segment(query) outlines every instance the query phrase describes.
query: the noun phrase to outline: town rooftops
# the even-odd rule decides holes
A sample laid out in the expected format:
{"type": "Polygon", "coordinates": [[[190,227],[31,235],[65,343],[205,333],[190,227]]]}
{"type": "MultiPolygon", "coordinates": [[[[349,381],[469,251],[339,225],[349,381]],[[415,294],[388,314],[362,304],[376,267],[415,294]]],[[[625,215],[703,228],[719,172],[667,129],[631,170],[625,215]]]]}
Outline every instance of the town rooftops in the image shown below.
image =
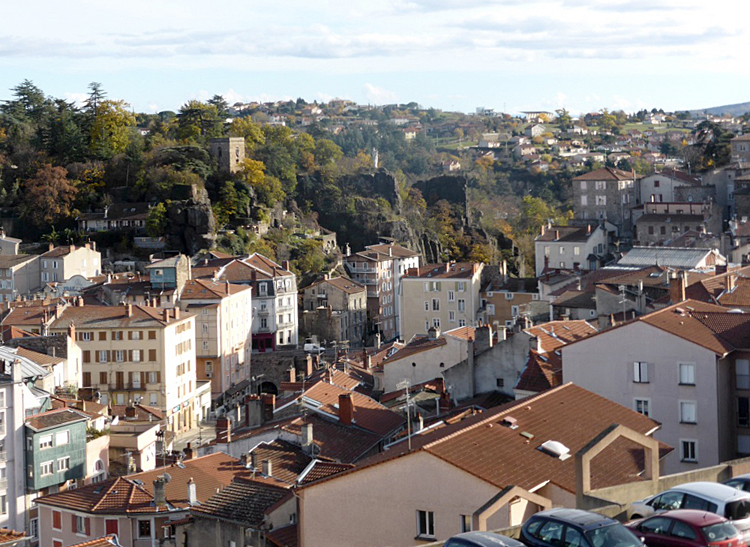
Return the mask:
{"type": "Polygon", "coordinates": [[[318,280],[310,285],[310,287],[316,287],[322,284],[329,284],[342,291],[349,294],[355,294],[366,290],[366,287],[357,282],[345,277],[340,276],[334,278],[318,280]]]}
{"type": "Polygon", "coordinates": [[[54,247],[49,250],[41,255],[42,258],[57,258],[66,256],[82,248],[89,249],[91,245],[87,244],[83,247],[77,247],[74,245],[60,246],[54,247]]]}
{"type": "Polygon", "coordinates": [[[24,543],[29,539],[23,531],[16,531],[4,528],[0,528],[0,546],[4,547],[8,547],[19,544],[24,543]]]}
{"type": "Polygon", "coordinates": [[[419,253],[418,253],[400,245],[393,243],[383,243],[385,244],[370,245],[366,247],[368,250],[372,250],[390,256],[398,258],[407,258],[419,256],[419,253]]]}
{"type": "Polygon", "coordinates": [[[255,446],[250,452],[256,456],[258,462],[271,461],[271,476],[278,480],[290,485],[294,484],[299,476],[311,462],[313,458],[304,452],[299,446],[280,439],[269,442],[262,442],[255,446]]]}
{"type": "Polygon", "coordinates": [[[251,291],[250,287],[241,285],[233,284],[229,282],[216,282],[211,280],[197,279],[187,280],[181,296],[181,300],[194,300],[224,298],[238,293],[244,291],[251,291]]]}
{"type": "Polygon", "coordinates": [[[50,326],[51,330],[68,329],[72,323],[80,330],[122,328],[160,328],[193,316],[188,313],[181,314],[179,319],[174,318],[176,311],[132,304],[120,306],[102,306],[88,305],[67,307],[62,313],[50,326]]]}
{"type": "Polygon", "coordinates": [[[386,366],[393,362],[409,357],[415,354],[446,345],[447,343],[444,337],[431,338],[426,335],[417,334],[405,346],[381,361],[381,365],[386,366]]]}
{"type": "Polygon", "coordinates": [[[62,357],[53,356],[41,353],[19,346],[17,349],[17,355],[28,359],[39,366],[51,366],[62,363],[66,360],[62,357]]]}
{"type": "MultiPolygon", "coordinates": [[[[613,424],[622,425],[644,435],[649,435],[660,426],[656,421],[573,384],[569,383],[534,396],[522,399],[412,437],[410,448],[406,442],[399,442],[383,453],[362,462],[357,468],[299,487],[311,488],[324,481],[342,480],[350,474],[364,471],[393,460],[419,452],[425,452],[500,489],[510,484],[533,490],[548,481],[569,492],[576,492],[575,457],[561,459],[541,449],[542,444],[550,440],[557,441],[569,449],[569,454],[574,455],[613,424]],[[516,428],[507,427],[504,422],[505,417],[513,417],[516,428]]],[[[607,447],[592,463],[592,489],[643,481],[644,458],[642,447],[621,437],[607,447]]],[[[661,457],[672,450],[669,446],[661,444],[661,457]]]]}
{"type": "Polygon", "coordinates": [[[701,185],[701,180],[694,176],[683,171],[672,169],[653,173],[648,176],[661,176],[681,181],[693,185],[701,185]]]}
{"type": "Polygon", "coordinates": [[[120,547],[118,540],[116,535],[110,535],[99,538],[72,545],[69,547],[120,547]]]}
{"type": "Polygon", "coordinates": [[[552,351],[540,353],[530,349],[528,361],[514,389],[520,391],[538,393],[552,388],[562,384],[562,359],[559,351],[552,351]]]}
{"type": "Polygon", "coordinates": [[[88,417],[74,410],[67,408],[50,411],[32,416],[26,419],[25,425],[34,431],[39,432],[44,430],[82,421],[87,421],[88,417]]]}
{"type": "Polygon", "coordinates": [[[21,371],[23,379],[36,378],[40,378],[48,375],[49,372],[28,358],[18,353],[18,349],[5,346],[0,346],[0,361],[11,362],[20,361],[21,365],[21,371]]]}
{"type": "Polygon", "coordinates": [[[203,516],[233,523],[240,523],[246,526],[256,528],[260,526],[263,522],[266,510],[290,494],[286,488],[248,479],[239,478],[200,505],[192,509],[193,514],[199,517],[203,516]]]}
{"type": "Polygon", "coordinates": [[[462,262],[458,263],[449,263],[433,264],[415,268],[409,268],[405,273],[404,278],[445,279],[471,279],[480,269],[480,264],[467,262],[462,262]]]}
{"type": "Polygon", "coordinates": [[[588,225],[584,226],[543,226],[541,234],[536,237],[535,241],[552,242],[585,242],[589,240],[599,227],[588,225]]]}
{"type": "Polygon", "coordinates": [[[36,255],[32,255],[17,254],[13,255],[0,255],[0,268],[9,269],[19,265],[37,258],[39,257],[36,255]]]}
{"type": "Polygon", "coordinates": [[[610,180],[614,181],[627,180],[634,180],[635,176],[632,172],[628,172],[609,167],[599,169],[577,176],[573,180],[579,181],[599,181],[610,180]]]}
{"type": "Polygon", "coordinates": [[[552,321],[529,328],[524,331],[528,334],[537,337],[539,344],[540,352],[551,352],[565,345],[592,335],[599,331],[585,320],[570,320],[568,321],[552,321]]]}
{"type": "Polygon", "coordinates": [[[652,265],[656,265],[684,269],[691,269],[699,267],[704,262],[709,266],[716,264],[725,264],[726,260],[717,250],[711,249],[666,247],[640,247],[636,246],[617,262],[617,266],[637,266],[644,267],[652,265]]]}

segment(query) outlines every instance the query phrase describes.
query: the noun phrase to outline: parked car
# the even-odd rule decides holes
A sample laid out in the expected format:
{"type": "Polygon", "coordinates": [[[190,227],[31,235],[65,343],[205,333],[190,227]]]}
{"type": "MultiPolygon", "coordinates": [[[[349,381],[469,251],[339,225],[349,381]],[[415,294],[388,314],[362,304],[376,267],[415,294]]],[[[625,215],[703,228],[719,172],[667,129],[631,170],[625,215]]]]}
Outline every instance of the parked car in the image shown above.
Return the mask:
{"type": "Polygon", "coordinates": [[[707,511],[686,509],[665,512],[643,519],[630,522],[626,524],[648,547],[743,547],[745,544],[740,533],[731,521],[723,517],[707,511]]]}
{"type": "Polygon", "coordinates": [[[695,482],[681,485],[651,497],[632,503],[628,512],[629,518],[634,519],[646,517],[669,510],[682,509],[694,509],[711,512],[731,520],[737,529],[742,533],[745,538],[750,537],[750,492],[744,492],[733,487],[718,483],[706,482],[695,482]]]}
{"type": "Polygon", "coordinates": [[[602,515],[581,510],[558,508],[540,512],[534,515],[523,524],[519,538],[526,546],[535,547],[642,547],[642,543],[632,532],[617,521],[602,515]]]}
{"type": "Polygon", "coordinates": [[[526,547],[520,541],[504,536],[490,532],[480,531],[472,531],[459,534],[450,538],[444,545],[444,547],[526,547]]]}
{"type": "Polygon", "coordinates": [[[728,480],[722,483],[728,485],[741,490],[750,492],[750,474],[743,474],[728,480]]]}

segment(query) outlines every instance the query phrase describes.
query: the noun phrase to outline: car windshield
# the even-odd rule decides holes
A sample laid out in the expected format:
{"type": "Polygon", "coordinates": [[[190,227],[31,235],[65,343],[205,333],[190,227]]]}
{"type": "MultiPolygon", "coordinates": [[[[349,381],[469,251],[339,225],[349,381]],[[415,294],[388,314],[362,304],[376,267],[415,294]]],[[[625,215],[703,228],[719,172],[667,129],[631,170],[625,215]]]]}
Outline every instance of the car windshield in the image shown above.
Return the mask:
{"type": "Polygon", "coordinates": [[[738,500],[740,501],[731,502],[726,505],[725,512],[725,517],[731,520],[738,520],[748,518],[750,515],[750,500],[738,500]]]}
{"type": "Polygon", "coordinates": [[[642,547],[641,542],[633,534],[620,524],[614,524],[607,526],[587,531],[586,530],[585,535],[592,547],[642,547]]]}
{"type": "Polygon", "coordinates": [[[702,527],[701,529],[705,537],[710,543],[718,541],[721,541],[736,537],[740,534],[733,524],[726,522],[716,524],[702,527]]]}

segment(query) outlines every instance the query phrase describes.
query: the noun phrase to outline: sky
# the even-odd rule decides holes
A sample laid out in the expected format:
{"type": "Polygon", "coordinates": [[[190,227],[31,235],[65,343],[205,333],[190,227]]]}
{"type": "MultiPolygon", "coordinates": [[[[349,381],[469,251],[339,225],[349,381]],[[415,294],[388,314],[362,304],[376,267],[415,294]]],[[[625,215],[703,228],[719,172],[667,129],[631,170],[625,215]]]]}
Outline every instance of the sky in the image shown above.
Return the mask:
{"type": "Polygon", "coordinates": [[[0,101],[12,98],[11,88],[28,78],[50,96],[78,101],[85,98],[89,82],[100,82],[110,98],[126,100],[136,112],[175,111],[188,100],[223,95],[229,103],[304,98],[307,102],[344,98],[363,104],[418,103],[425,107],[471,112],[480,106],[514,114],[527,110],[568,109],[573,115],[607,108],[629,112],[660,107],[667,111],[704,108],[750,101],[750,28],[747,24],[750,5],[740,0],[436,0],[276,0],[226,0],[219,2],[188,0],[77,0],[74,4],[39,0],[29,4],[16,1],[3,6],[4,25],[0,25],[0,101]]]}

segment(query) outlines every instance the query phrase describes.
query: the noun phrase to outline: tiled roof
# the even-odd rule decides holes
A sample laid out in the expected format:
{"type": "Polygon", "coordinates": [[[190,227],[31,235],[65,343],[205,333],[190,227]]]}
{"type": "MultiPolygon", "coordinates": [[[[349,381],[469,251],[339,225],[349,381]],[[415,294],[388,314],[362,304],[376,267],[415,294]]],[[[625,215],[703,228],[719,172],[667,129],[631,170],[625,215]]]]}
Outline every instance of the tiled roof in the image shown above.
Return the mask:
{"type": "Polygon", "coordinates": [[[410,268],[404,273],[404,278],[444,279],[471,279],[479,269],[479,264],[468,262],[463,262],[459,263],[448,263],[427,265],[417,268],[410,268]]]}
{"type": "Polygon", "coordinates": [[[122,477],[108,479],[102,482],[85,486],[77,489],[52,494],[36,499],[37,504],[49,505],[75,511],[88,513],[121,514],[151,512],[157,512],[153,504],[153,496],[142,486],[122,477]]]}
{"type": "Polygon", "coordinates": [[[194,300],[223,298],[245,291],[252,290],[247,286],[239,285],[228,282],[215,282],[211,280],[197,279],[193,279],[186,282],[181,296],[181,300],[194,300]]]}
{"type": "Polygon", "coordinates": [[[585,226],[586,227],[576,226],[554,226],[545,228],[544,233],[536,237],[535,241],[546,242],[585,242],[595,234],[597,227],[585,226]]]}
{"type": "Polygon", "coordinates": [[[376,245],[370,245],[366,247],[367,249],[379,252],[385,255],[401,258],[406,258],[419,256],[419,253],[397,244],[378,244],[376,245]]]}
{"type": "Polygon", "coordinates": [[[605,167],[577,176],[572,180],[580,181],[584,180],[589,181],[594,181],[611,180],[615,181],[622,180],[633,180],[634,176],[633,173],[620,170],[615,168],[605,167]]]}
{"type": "MultiPolygon", "coordinates": [[[[535,396],[519,400],[411,438],[411,451],[405,441],[364,462],[356,468],[322,480],[341,480],[346,476],[418,451],[426,452],[501,489],[511,484],[530,490],[548,481],[569,492],[576,491],[575,456],[562,460],[540,450],[540,445],[550,439],[564,444],[573,456],[612,424],[619,424],[645,435],[660,425],[654,420],[573,384],[568,383],[535,396]],[[502,424],[505,416],[515,418],[518,428],[512,429],[502,424]]],[[[631,441],[620,438],[607,447],[592,462],[591,476],[594,489],[620,484],[642,481],[644,465],[643,449],[631,441]]],[[[662,457],[672,449],[660,443],[662,457]]],[[[300,487],[312,488],[321,481],[300,487]]]]}
{"type": "Polygon", "coordinates": [[[32,337],[37,335],[11,325],[0,325],[0,331],[2,334],[2,342],[6,342],[10,340],[19,338],[32,337]]]}
{"type": "Polygon", "coordinates": [[[585,309],[596,309],[596,305],[595,294],[591,291],[567,290],[552,302],[552,305],[556,307],[576,308],[585,309]]]}
{"type": "Polygon", "coordinates": [[[698,300],[707,302],[716,303],[718,298],[726,291],[729,276],[735,276],[739,285],[740,278],[750,276],[750,265],[745,267],[732,269],[726,273],[706,276],[697,274],[693,272],[688,272],[686,295],[688,299],[698,300]]]}
{"type": "Polygon", "coordinates": [[[44,323],[49,323],[54,317],[54,311],[55,305],[49,306],[19,307],[12,308],[2,321],[2,325],[8,325],[24,327],[38,327],[44,323]]]}
{"type": "Polygon", "coordinates": [[[348,370],[340,370],[338,367],[332,366],[315,370],[312,375],[305,379],[305,385],[310,386],[317,382],[324,381],[338,386],[348,390],[355,391],[366,394],[371,393],[374,382],[371,374],[357,367],[349,367],[348,370]]]}
{"type": "MultiPolygon", "coordinates": [[[[141,404],[134,404],[135,412],[135,420],[145,421],[154,420],[160,421],[164,419],[164,414],[161,409],[154,407],[141,404]]],[[[113,405],[111,408],[111,416],[114,417],[126,418],[126,410],[128,405],[113,405]]]]}
{"type": "Polygon", "coordinates": [[[296,523],[282,528],[277,528],[266,533],[266,539],[273,545],[277,547],[298,547],[298,528],[296,523]]]}
{"type": "Polygon", "coordinates": [[[306,484],[310,482],[334,475],[353,468],[355,465],[334,462],[330,462],[318,460],[314,460],[303,475],[300,477],[299,484],[306,484]]]}
{"type": "Polygon", "coordinates": [[[17,349],[17,354],[24,357],[41,366],[50,365],[55,365],[64,362],[64,358],[49,355],[41,353],[19,346],[17,349]]]}
{"type": "Polygon", "coordinates": [[[36,255],[26,255],[18,254],[16,255],[0,255],[0,268],[11,268],[19,264],[29,261],[39,257],[36,255]]]}
{"type": "Polygon", "coordinates": [[[656,265],[634,270],[630,270],[615,276],[606,278],[600,282],[600,284],[613,285],[635,285],[640,281],[644,286],[657,287],[668,286],[669,282],[669,277],[670,269],[656,265]]]}
{"type": "Polygon", "coordinates": [[[447,331],[443,332],[443,336],[451,336],[466,341],[475,339],[475,333],[476,329],[473,327],[466,326],[462,327],[458,327],[454,329],[447,331]]]}
{"type": "Polygon", "coordinates": [[[724,290],[717,298],[720,305],[728,307],[750,307],[750,278],[742,276],[737,276],[734,281],[735,285],[733,289],[729,290],[724,290]]]}
{"type": "Polygon", "coordinates": [[[444,337],[440,337],[433,339],[425,335],[415,335],[408,344],[389,357],[382,360],[381,364],[385,366],[391,363],[431,349],[446,345],[447,343],[444,337]]]}
{"type": "Polygon", "coordinates": [[[657,264],[664,266],[689,269],[696,268],[706,257],[715,251],[708,249],[681,248],[673,247],[633,247],[618,263],[618,265],[633,266],[648,266],[657,264]]]}
{"type": "Polygon", "coordinates": [[[371,367],[375,367],[379,365],[390,355],[394,355],[406,346],[403,343],[398,341],[394,341],[383,345],[379,348],[370,348],[366,350],[367,354],[370,358],[371,367]]]}
{"type": "Polygon", "coordinates": [[[50,411],[32,416],[26,419],[26,426],[37,432],[50,428],[58,427],[64,425],[81,421],[85,421],[89,418],[69,408],[62,408],[62,409],[50,411]]]}
{"type": "Polygon", "coordinates": [[[36,378],[42,378],[52,373],[22,355],[19,355],[16,348],[4,346],[0,346],[0,360],[8,362],[12,362],[19,361],[21,364],[21,371],[23,379],[36,378]]]}
{"type": "Polygon", "coordinates": [[[546,352],[551,352],[565,345],[592,335],[599,331],[585,320],[570,320],[568,321],[553,321],[542,324],[526,329],[525,332],[530,335],[538,338],[541,351],[546,352]]]}
{"type": "Polygon", "coordinates": [[[257,529],[263,522],[265,510],[289,494],[288,489],[257,481],[245,479],[238,479],[200,505],[192,508],[192,513],[199,517],[204,516],[240,524],[257,529]]]}
{"type": "Polygon", "coordinates": [[[299,446],[283,440],[277,439],[273,441],[260,443],[250,451],[257,457],[257,461],[260,462],[267,460],[271,462],[271,476],[290,485],[295,483],[298,477],[312,461],[312,457],[305,453],[299,446]]]}
{"type": "Polygon", "coordinates": [[[313,442],[318,447],[317,456],[344,463],[352,463],[360,459],[378,445],[381,437],[372,432],[339,424],[313,414],[302,417],[295,417],[280,427],[281,429],[300,436],[303,424],[313,424],[313,442]]]}
{"type": "Polygon", "coordinates": [[[26,537],[25,532],[21,531],[16,531],[9,529],[4,528],[0,528],[0,546],[13,545],[17,543],[17,542],[26,541],[26,537]]]}
{"type": "Polygon", "coordinates": [[[366,287],[353,280],[343,277],[337,277],[335,278],[319,280],[309,286],[318,286],[322,284],[329,284],[337,289],[349,294],[354,294],[366,291],[366,287]]]}
{"type": "Polygon", "coordinates": [[[285,269],[279,264],[259,253],[254,253],[246,258],[242,259],[243,262],[253,267],[269,273],[275,276],[284,276],[293,275],[292,272],[285,269]]]}
{"type": "Polygon", "coordinates": [[[61,316],[50,325],[51,330],[67,329],[73,322],[77,330],[96,329],[127,328],[162,328],[166,325],[192,316],[184,312],[177,321],[171,312],[166,322],[163,317],[164,309],[137,305],[131,305],[132,315],[128,318],[126,306],[103,306],[85,305],[83,306],[69,306],[62,312],[61,316]]]}
{"type": "MultiPolygon", "coordinates": [[[[52,258],[66,256],[72,252],[70,246],[58,246],[42,254],[41,256],[47,258],[52,258]]],[[[75,252],[75,246],[73,250],[75,252]]]]}
{"type": "Polygon", "coordinates": [[[303,393],[302,397],[312,402],[318,410],[332,416],[338,417],[339,394],[350,393],[354,409],[353,415],[354,425],[382,436],[387,435],[403,425],[405,420],[401,415],[390,410],[373,399],[359,393],[346,390],[337,386],[324,382],[320,382],[303,393]]]}
{"type": "Polygon", "coordinates": [[[538,393],[552,388],[562,384],[562,360],[559,352],[554,351],[541,354],[531,349],[525,369],[523,370],[515,387],[516,390],[538,393]]]}
{"type": "Polygon", "coordinates": [[[115,535],[110,535],[76,544],[69,546],[72,547],[119,547],[120,545],[115,535]]]}

